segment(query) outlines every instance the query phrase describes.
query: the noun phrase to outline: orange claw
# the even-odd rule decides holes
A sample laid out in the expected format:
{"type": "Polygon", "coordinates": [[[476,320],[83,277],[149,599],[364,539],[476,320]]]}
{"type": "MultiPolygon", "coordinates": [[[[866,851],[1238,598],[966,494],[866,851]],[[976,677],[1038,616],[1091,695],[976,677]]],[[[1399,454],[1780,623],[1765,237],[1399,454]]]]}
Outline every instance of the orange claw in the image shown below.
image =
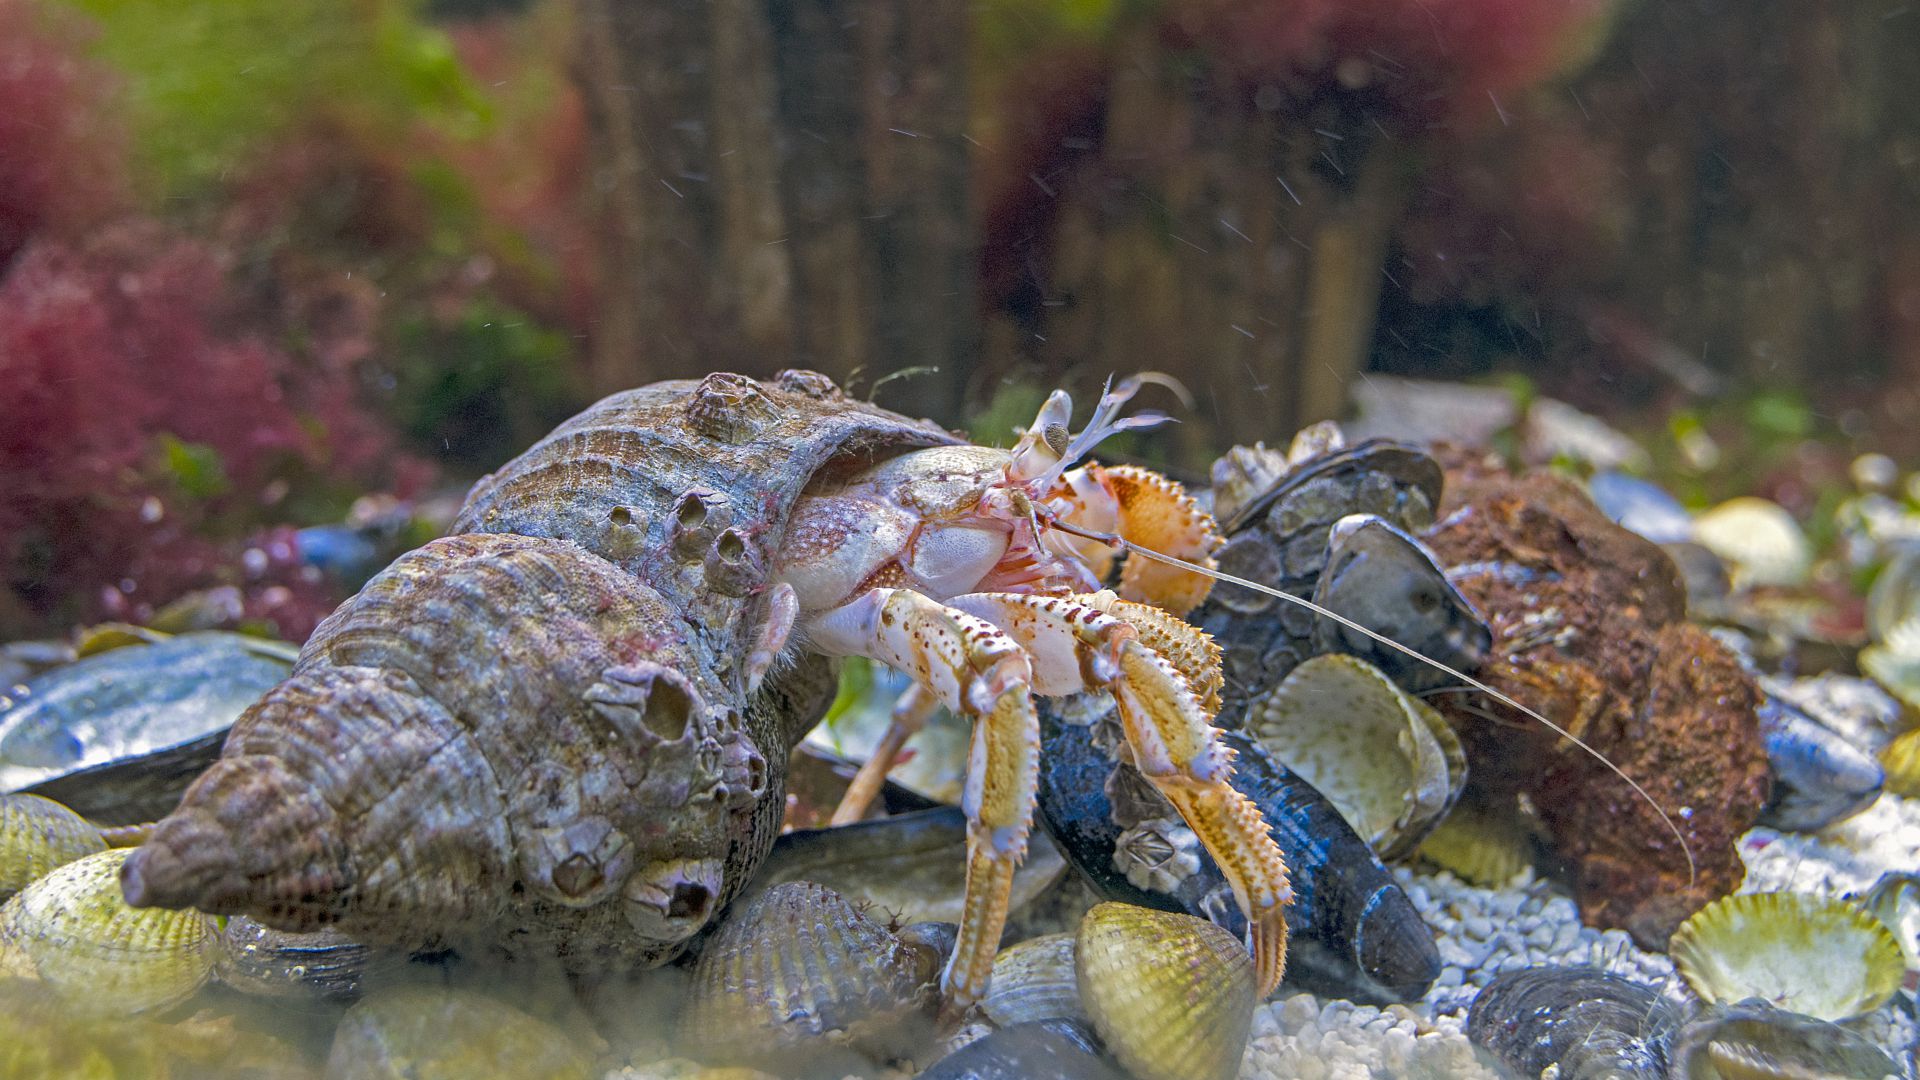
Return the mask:
{"type": "MultiPolygon", "coordinates": [[[[1069,505],[1066,516],[1071,524],[1096,531],[1113,533],[1142,547],[1213,569],[1213,554],[1223,543],[1212,517],[1203,511],[1180,484],[1156,472],[1137,467],[1089,465],[1068,475],[1061,496],[1069,505]]],[[[1199,605],[1209,593],[1213,581],[1203,575],[1136,556],[1127,560],[1120,575],[1119,594],[1129,601],[1150,603],[1181,616],[1199,605]]],[[[1112,558],[1111,550],[1095,542],[1075,541],[1071,545],[1097,576],[1103,578],[1112,558]]]]}

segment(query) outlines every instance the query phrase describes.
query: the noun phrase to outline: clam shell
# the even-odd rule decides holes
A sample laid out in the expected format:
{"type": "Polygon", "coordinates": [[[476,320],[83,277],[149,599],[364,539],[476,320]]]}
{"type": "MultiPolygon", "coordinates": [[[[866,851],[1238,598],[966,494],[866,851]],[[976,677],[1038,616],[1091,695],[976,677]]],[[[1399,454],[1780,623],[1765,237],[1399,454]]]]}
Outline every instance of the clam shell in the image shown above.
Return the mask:
{"type": "Polygon", "coordinates": [[[1811,566],[1811,547],[1802,529],[1790,513],[1774,502],[1754,497],[1740,497],[1721,504],[1704,513],[1694,520],[1694,539],[1734,566],[1737,585],[1793,586],[1805,583],[1811,566]]]}
{"type": "Polygon", "coordinates": [[[1029,939],[1002,950],[995,960],[988,989],[981,1003],[982,1010],[997,1025],[1005,1027],[1024,1022],[1059,1018],[1087,1020],[1081,1001],[1076,970],[1075,933],[1056,933],[1029,939]]]}
{"type": "Polygon", "coordinates": [[[1920,727],[1896,737],[1881,751],[1880,762],[1885,772],[1885,786],[1887,790],[1904,797],[1920,797],[1920,727]]]}
{"type": "Polygon", "coordinates": [[[810,881],[777,885],[731,916],[709,940],[696,966],[679,1032],[691,1056],[704,1060],[783,1067],[802,1060],[853,1050],[878,1054],[898,1053],[932,1031],[930,1023],[916,1024],[931,1005],[938,967],[924,950],[909,946],[833,891],[810,881]]]}
{"type": "Polygon", "coordinates": [[[1461,806],[1451,812],[1420,844],[1417,855],[1471,884],[1486,887],[1502,886],[1533,865],[1533,853],[1526,829],[1515,814],[1500,815],[1477,807],[1461,806]]]}
{"type": "Polygon", "coordinates": [[[1457,736],[1434,710],[1413,698],[1373,667],[1345,654],[1327,654],[1305,661],[1249,715],[1249,729],[1277,758],[1323,793],[1384,860],[1410,852],[1452,806],[1466,782],[1465,757],[1457,736]]]}
{"type": "Polygon", "coordinates": [[[59,803],[32,794],[0,795],[0,900],[10,896],[57,867],[107,848],[97,827],[59,803]]]}
{"type": "Polygon", "coordinates": [[[132,1013],[163,1008],[187,999],[204,983],[212,970],[217,932],[214,920],[193,910],[138,910],[128,907],[121,896],[119,874],[129,849],[108,849],[57,868],[0,907],[0,951],[9,954],[0,969],[31,972],[80,1008],[106,1013],[132,1013]]]}
{"type": "Polygon", "coordinates": [[[1666,1080],[1665,1040],[1681,1021],[1681,1012],[1650,988],[1593,967],[1530,967],[1500,974],[1475,997],[1467,1019],[1468,1037],[1520,1076],[1537,1077],[1547,1066],[1557,1066],[1562,1080],[1666,1080]]]}
{"type": "Polygon", "coordinates": [[[1902,1075],[1899,1065],[1866,1037],[1838,1025],[1752,1001],[1705,1010],[1674,1037],[1670,1053],[1674,1080],[1875,1080],[1902,1075]]]}
{"type": "Polygon", "coordinates": [[[591,1057],[578,1047],[575,1039],[559,1028],[495,999],[473,992],[418,986],[399,988],[369,996],[346,1013],[336,1031],[325,1073],[330,1080],[466,1080],[476,1077],[513,1077],[517,1080],[585,1080],[597,1074],[591,1057]]]}
{"type": "Polygon", "coordinates": [[[1083,1004],[1098,1034],[1121,1065],[1141,1080],[1227,1080],[1237,1073],[1251,1028],[1256,996],[1251,958],[1243,945],[1217,925],[1189,916],[1110,902],[1097,905],[1083,918],[1076,937],[1077,969],[1083,1004]]]}
{"type": "Polygon", "coordinates": [[[1755,998],[1825,1020],[1844,1020],[1870,1012],[1884,1003],[1898,986],[1904,969],[1899,944],[1889,929],[1855,903],[1805,894],[1780,892],[1733,895],[1708,905],[1682,924],[1670,941],[1670,953],[1677,969],[1700,997],[1711,1003],[1755,998]]]}

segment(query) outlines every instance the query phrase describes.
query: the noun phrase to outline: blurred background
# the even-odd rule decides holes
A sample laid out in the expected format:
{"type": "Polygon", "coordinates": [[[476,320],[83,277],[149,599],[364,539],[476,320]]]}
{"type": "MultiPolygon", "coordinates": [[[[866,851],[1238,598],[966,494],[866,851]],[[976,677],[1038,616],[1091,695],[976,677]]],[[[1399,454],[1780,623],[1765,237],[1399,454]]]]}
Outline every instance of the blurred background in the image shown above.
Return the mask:
{"type": "Polygon", "coordinates": [[[598,395],[661,378],[810,366],[889,406],[1002,440],[1055,385],[1089,396],[1111,372],[1172,371],[1193,391],[1176,427],[1122,447],[1192,477],[1231,442],[1284,442],[1303,423],[1362,412],[1390,429],[1471,416],[1519,453],[1560,454],[1569,440],[1528,441],[1527,418],[1551,402],[1575,434],[1626,440],[1610,465],[1653,475],[1691,505],[1760,492],[1810,521],[1848,493],[1847,464],[1870,448],[1912,468],[1920,440],[1920,108],[1920,11],[1892,0],[1181,0],[0,0],[0,640],[116,617],[170,627],[249,622],[295,640],[389,555],[430,534],[466,485],[598,395]],[[1479,382],[1469,398],[1440,398],[1404,377],[1479,382]]]}

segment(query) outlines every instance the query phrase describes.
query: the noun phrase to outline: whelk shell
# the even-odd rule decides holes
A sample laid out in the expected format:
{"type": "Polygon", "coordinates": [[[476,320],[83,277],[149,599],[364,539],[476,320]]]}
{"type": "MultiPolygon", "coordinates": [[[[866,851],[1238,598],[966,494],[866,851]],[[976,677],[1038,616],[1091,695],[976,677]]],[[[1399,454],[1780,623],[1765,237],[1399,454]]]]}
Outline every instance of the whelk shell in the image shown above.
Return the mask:
{"type": "Polygon", "coordinates": [[[1669,1053],[1674,1080],[1881,1080],[1902,1075],[1899,1065],[1863,1035],[1837,1025],[1749,1000],[1730,1006],[1716,1006],[1703,1012],[1676,1035],[1669,1053]]]}
{"type": "Polygon", "coordinates": [[[1385,860],[1411,851],[1456,801],[1466,781],[1466,763],[1458,738],[1434,709],[1411,697],[1371,665],[1344,654],[1326,654],[1305,661],[1249,715],[1249,730],[1279,759],[1323,793],[1385,860]]]}
{"type": "Polygon", "coordinates": [[[191,996],[205,982],[213,967],[217,928],[212,918],[191,910],[138,910],[128,907],[120,894],[119,873],[129,849],[109,849],[56,868],[0,907],[0,972],[35,975],[80,1008],[107,1013],[132,1013],[169,1007],[191,996]]]}
{"type": "Polygon", "coordinates": [[[797,1060],[845,1053],[847,1048],[871,1054],[896,1054],[931,1033],[930,1009],[940,958],[897,937],[830,889],[809,881],[776,885],[727,918],[706,945],[696,966],[680,1033],[692,1057],[784,1068],[797,1060]]]}
{"type": "Polygon", "coordinates": [[[1752,998],[1826,1020],[1846,1020],[1872,1011],[1888,1000],[1899,984],[1905,966],[1898,942],[1885,925],[1854,903],[1794,892],[1736,894],[1707,905],[1679,927],[1669,945],[1675,967],[1702,999],[1714,1003],[1752,998]]]}
{"type": "Polygon", "coordinates": [[[1082,920],[1076,941],[1077,971],[1084,1006],[1102,1040],[1119,1063],[1141,1080],[1227,1080],[1236,1074],[1246,1046],[1257,1001],[1251,958],[1243,945],[1219,926],[1190,916],[1109,902],[1095,906],[1082,920]]]}
{"type": "Polygon", "coordinates": [[[0,901],[10,896],[57,867],[107,848],[98,828],[59,803],[35,795],[11,794],[0,796],[0,901]]]}

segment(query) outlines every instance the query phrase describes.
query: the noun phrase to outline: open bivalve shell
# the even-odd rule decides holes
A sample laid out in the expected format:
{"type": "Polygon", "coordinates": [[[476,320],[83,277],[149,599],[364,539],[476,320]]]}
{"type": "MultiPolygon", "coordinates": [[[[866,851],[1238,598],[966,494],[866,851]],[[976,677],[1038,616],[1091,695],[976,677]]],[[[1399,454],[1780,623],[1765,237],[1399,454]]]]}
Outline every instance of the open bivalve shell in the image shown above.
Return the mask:
{"type": "Polygon", "coordinates": [[[1323,793],[1384,860],[1411,852],[1455,803],[1466,782],[1466,760],[1458,737],[1436,711],[1410,696],[1372,665],[1345,654],[1326,654],[1303,662],[1250,713],[1249,730],[1273,755],[1323,793]]]}
{"type": "Polygon", "coordinates": [[[1076,938],[1076,966],[1085,1010],[1111,1055],[1139,1080],[1228,1080],[1237,1073],[1250,1032],[1257,998],[1250,953],[1233,935],[1210,922],[1186,915],[1109,902],[1096,905],[1082,920],[1076,938]]]}
{"type": "Polygon", "coordinates": [[[1707,905],[1679,927],[1670,941],[1670,953],[1676,968],[1700,997],[1713,1004],[1757,998],[1777,1007],[1832,1021],[1846,1020],[1872,1011],[1888,1000],[1903,978],[1904,962],[1896,937],[1883,923],[1855,903],[1799,893],[1776,892],[1733,895],[1707,905]]]}
{"type": "Polygon", "coordinates": [[[121,895],[119,873],[130,849],[108,849],[56,868],[0,907],[0,973],[39,978],[80,1009],[109,1014],[129,1014],[168,1007],[190,997],[209,978],[218,941],[215,920],[194,910],[131,909],[121,895]]]}

